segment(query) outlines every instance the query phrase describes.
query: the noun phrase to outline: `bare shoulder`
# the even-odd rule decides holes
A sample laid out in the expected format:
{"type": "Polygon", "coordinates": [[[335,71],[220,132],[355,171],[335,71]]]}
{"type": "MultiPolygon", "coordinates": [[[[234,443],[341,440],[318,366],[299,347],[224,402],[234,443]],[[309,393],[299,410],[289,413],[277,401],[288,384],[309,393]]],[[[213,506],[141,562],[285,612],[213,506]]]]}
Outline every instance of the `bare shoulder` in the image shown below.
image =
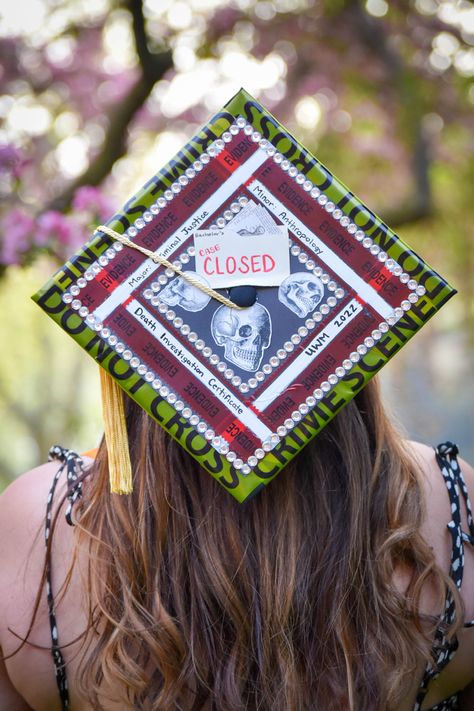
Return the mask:
{"type": "Polygon", "coordinates": [[[47,498],[55,473],[59,466],[57,462],[51,462],[31,470],[16,479],[0,496],[0,645],[10,605],[23,596],[28,583],[34,577],[40,578],[43,561],[44,540],[42,535],[45,519],[47,498]]]}
{"type": "MultiPolygon", "coordinates": [[[[443,476],[434,451],[431,447],[418,443],[410,442],[409,446],[414,460],[418,465],[420,473],[425,503],[425,515],[421,531],[423,536],[431,546],[436,557],[438,564],[448,573],[450,568],[453,545],[453,539],[448,524],[452,521],[453,513],[447,484],[443,476]]],[[[466,607],[465,611],[466,619],[474,619],[474,547],[468,543],[464,543],[464,566],[461,593],[466,607]]],[[[472,499],[474,495],[474,468],[463,459],[458,457],[458,465],[468,493],[472,499]]],[[[455,494],[459,501],[462,530],[469,534],[468,515],[467,507],[460,490],[455,494]]]]}

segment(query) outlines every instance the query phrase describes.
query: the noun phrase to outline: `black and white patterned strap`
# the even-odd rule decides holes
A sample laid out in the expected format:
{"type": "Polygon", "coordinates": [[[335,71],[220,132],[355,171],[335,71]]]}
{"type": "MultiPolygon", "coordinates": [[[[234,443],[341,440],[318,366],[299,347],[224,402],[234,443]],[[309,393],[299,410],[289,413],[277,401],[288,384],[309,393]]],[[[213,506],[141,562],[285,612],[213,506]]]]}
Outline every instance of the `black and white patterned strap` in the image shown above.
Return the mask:
{"type": "Polygon", "coordinates": [[[48,611],[52,644],[51,648],[57,685],[60,697],[62,711],[67,711],[70,707],[69,692],[64,658],[59,643],[54,597],[52,583],[51,544],[53,501],[57,485],[62,474],[66,469],[67,483],[67,494],[68,504],[65,515],[68,524],[73,525],[72,513],[74,504],[82,493],[82,488],[83,460],[74,452],[56,445],[50,449],[48,461],[58,460],[61,464],[55,475],[47,499],[45,526],[46,561],[45,568],[46,587],[48,611]]]}

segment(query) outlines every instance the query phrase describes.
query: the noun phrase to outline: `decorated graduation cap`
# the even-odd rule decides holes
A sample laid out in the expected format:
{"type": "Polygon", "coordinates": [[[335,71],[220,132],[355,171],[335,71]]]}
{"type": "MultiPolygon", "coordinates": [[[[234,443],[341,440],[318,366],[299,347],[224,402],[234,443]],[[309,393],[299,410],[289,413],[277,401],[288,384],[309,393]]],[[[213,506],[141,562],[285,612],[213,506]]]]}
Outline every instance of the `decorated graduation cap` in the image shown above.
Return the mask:
{"type": "Polygon", "coordinates": [[[269,483],[433,314],[456,292],[247,93],[242,89],[155,176],[74,255],[33,298],[37,303],[101,365],[106,435],[113,492],[126,493],[132,489],[120,387],[135,400],[241,503],[269,483]]]}

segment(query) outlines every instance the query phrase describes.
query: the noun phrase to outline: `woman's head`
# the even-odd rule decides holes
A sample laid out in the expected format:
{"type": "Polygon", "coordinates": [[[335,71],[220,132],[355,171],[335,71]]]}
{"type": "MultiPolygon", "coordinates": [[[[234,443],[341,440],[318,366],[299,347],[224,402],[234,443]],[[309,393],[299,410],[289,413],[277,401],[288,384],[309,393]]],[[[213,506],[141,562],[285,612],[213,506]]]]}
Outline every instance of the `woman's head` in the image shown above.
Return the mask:
{"type": "Polygon", "coordinates": [[[378,708],[381,698],[396,698],[404,672],[415,665],[428,646],[426,638],[413,624],[413,612],[393,586],[393,571],[397,562],[411,563],[413,572],[409,595],[415,599],[433,565],[432,556],[417,532],[421,515],[421,502],[415,471],[384,413],[375,383],[371,383],[300,453],[267,488],[249,502],[241,506],[176,443],[129,398],[126,409],[134,482],[132,497],[110,496],[105,448],[101,448],[79,519],[83,536],[90,546],[91,607],[99,634],[87,648],[82,677],[83,686],[98,709],[100,687],[117,690],[117,679],[125,679],[132,706],[144,709],[307,709],[378,708]]]}

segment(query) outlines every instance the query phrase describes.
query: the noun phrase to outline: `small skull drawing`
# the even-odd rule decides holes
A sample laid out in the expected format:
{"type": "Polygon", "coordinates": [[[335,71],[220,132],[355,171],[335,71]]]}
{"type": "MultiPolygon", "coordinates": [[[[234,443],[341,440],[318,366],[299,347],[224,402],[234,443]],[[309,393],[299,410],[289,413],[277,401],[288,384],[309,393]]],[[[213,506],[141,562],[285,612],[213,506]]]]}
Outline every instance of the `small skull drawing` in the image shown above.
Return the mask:
{"type": "Polygon", "coordinates": [[[296,272],[287,277],[280,285],[278,293],[278,299],[282,303],[299,317],[304,318],[319,305],[324,293],[324,288],[322,282],[311,273],[300,272],[296,272]]]}
{"type": "MultiPolygon", "coordinates": [[[[171,306],[179,306],[188,311],[196,312],[200,311],[206,307],[210,300],[210,296],[188,282],[179,275],[169,283],[163,290],[160,295],[160,300],[171,306]]],[[[193,271],[184,272],[195,278],[205,286],[209,287],[208,281],[193,271]]]]}
{"type": "Polygon", "coordinates": [[[262,359],[264,350],[269,346],[271,338],[271,321],[269,311],[262,305],[256,303],[252,306],[242,311],[237,311],[226,306],[221,306],[215,311],[211,325],[211,333],[217,345],[225,347],[225,359],[233,363],[243,370],[252,372],[258,370],[262,359]]]}

